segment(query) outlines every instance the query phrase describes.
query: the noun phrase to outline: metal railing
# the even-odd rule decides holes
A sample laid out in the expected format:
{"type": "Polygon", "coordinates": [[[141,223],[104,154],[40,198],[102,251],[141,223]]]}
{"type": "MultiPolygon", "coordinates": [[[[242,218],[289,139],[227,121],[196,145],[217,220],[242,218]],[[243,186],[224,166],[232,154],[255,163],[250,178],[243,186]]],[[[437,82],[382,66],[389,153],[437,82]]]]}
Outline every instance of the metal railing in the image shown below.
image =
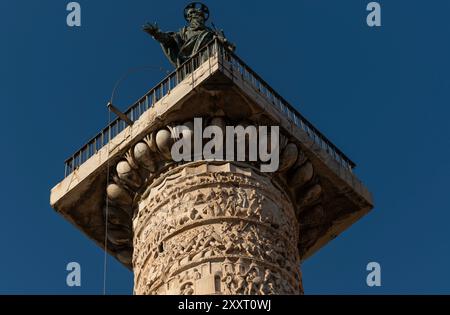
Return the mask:
{"type": "MultiPolygon", "coordinates": [[[[184,80],[187,76],[196,70],[201,65],[215,55],[218,51],[217,46],[219,41],[213,40],[188,60],[171,73],[124,112],[125,115],[133,122],[139,119],[144,112],[145,112],[165,96],[169,94],[171,90],[184,80]]],[[[127,127],[126,122],[119,118],[115,118],[112,122],[80,149],[65,161],[65,178],[105,146],[121,132],[127,127]]]]}
{"type": "MultiPolygon", "coordinates": [[[[133,122],[139,119],[141,115],[154,105],[187,77],[213,56],[219,56],[221,62],[229,66],[235,75],[241,75],[242,79],[250,84],[263,95],[291,121],[297,126],[305,131],[313,141],[319,145],[324,149],[338,162],[344,167],[350,170],[356,167],[354,163],[321,133],[292,106],[286,101],[236,55],[227,49],[216,39],[212,41],[165,78],[130,107],[123,113],[133,122]]],[[[119,118],[116,118],[106,127],[78,151],[65,161],[65,178],[95,154],[122,131],[127,127],[126,122],[119,118]]]]}
{"type": "Polygon", "coordinates": [[[218,45],[219,53],[222,63],[226,64],[232,69],[234,76],[239,75],[243,80],[251,85],[285,116],[298,127],[305,131],[311,139],[323,149],[339,163],[343,167],[351,171],[357,165],[349,158],[336,146],[327,138],[302,115],[257,74],[241,59],[236,55],[225,48],[221,45],[218,45]]]}

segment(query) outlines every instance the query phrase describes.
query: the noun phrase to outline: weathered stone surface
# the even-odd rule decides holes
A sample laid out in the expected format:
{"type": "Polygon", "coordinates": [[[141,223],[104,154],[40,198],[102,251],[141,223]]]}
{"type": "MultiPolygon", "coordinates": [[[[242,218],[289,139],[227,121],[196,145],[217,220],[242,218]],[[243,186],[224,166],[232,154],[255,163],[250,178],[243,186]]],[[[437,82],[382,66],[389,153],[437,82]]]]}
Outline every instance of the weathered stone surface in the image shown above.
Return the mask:
{"type": "Polygon", "coordinates": [[[136,277],[136,293],[148,293],[205,294],[209,292],[265,294],[274,293],[301,293],[300,271],[292,266],[306,259],[367,213],[372,207],[371,195],[351,171],[337,163],[324,148],[316,144],[304,130],[294,125],[276,105],[246,81],[242,75],[225,60],[213,56],[139,118],[131,127],[127,127],[105,147],[78,168],[52,190],[51,205],[103,248],[105,231],[105,218],[108,223],[107,250],[125,265],[143,276],[136,277]],[[256,173],[257,163],[232,164],[228,163],[202,163],[193,165],[172,162],[170,154],[172,127],[191,122],[194,117],[200,117],[210,125],[264,124],[281,126],[281,171],[270,175],[256,173]],[[199,234],[206,236],[201,249],[192,250],[188,256],[181,247],[189,246],[199,234]],[[183,198],[205,198],[214,195],[209,202],[192,205],[183,198]],[[175,259],[167,264],[169,249],[175,259]],[[170,184],[180,180],[179,190],[170,184]],[[103,210],[108,196],[108,214],[103,210]],[[272,251],[279,247],[283,248],[277,255],[272,251]],[[235,183],[230,187],[224,184],[228,180],[235,183]],[[222,210],[224,215],[216,216],[217,209],[222,210]],[[261,209],[260,217],[255,216],[256,209],[261,209]],[[244,245],[236,249],[232,247],[240,242],[244,245]],[[224,172],[223,165],[229,165],[230,170],[224,172]],[[283,263],[276,255],[286,256],[283,263]],[[108,165],[110,174],[108,183],[106,173],[108,165]],[[241,184],[241,178],[253,184],[241,184]],[[234,207],[238,212],[225,212],[234,207]],[[213,178],[224,173],[222,179],[213,178]],[[259,207],[250,206],[252,200],[259,207]],[[166,216],[171,210],[174,216],[166,216]],[[225,203],[228,207],[216,206],[225,203]],[[204,218],[198,218],[205,211],[204,218]]]}
{"type": "Polygon", "coordinates": [[[314,170],[312,164],[308,162],[296,169],[294,172],[290,180],[290,184],[292,187],[301,186],[307,183],[312,179],[314,174],[314,170]]]}
{"type": "Polygon", "coordinates": [[[281,154],[281,156],[279,168],[278,172],[284,172],[290,169],[294,165],[297,160],[299,151],[297,146],[293,143],[289,143],[285,148],[281,154]]]}
{"type": "Polygon", "coordinates": [[[162,175],[150,188],[150,194],[139,202],[139,211],[134,220],[134,244],[133,267],[135,271],[135,294],[301,294],[300,258],[297,247],[299,232],[293,204],[284,192],[272,184],[268,177],[251,169],[240,168],[230,163],[212,165],[205,162],[178,167],[162,175]]]}
{"type": "Polygon", "coordinates": [[[156,166],[152,157],[152,152],[149,146],[144,142],[139,142],[134,148],[134,152],[133,150],[135,160],[139,163],[138,164],[142,166],[152,172],[156,172],[156,166]]]}
{"type": "Polygon", "coordinates": [[[117,168],[116,169],[119,179],[120,179],[132,187],[140,187],[142,183],[141,179],[137,173],[131,166],[127,161],[122,161],[117,164],[117,168]]]}
{"type": "Polygon", "coordinates": [[[156,141],[157,147],[159,151],[167,160],[171,160],[171,149],[173,142],[173,140],[172,135],[170,131],[166,129],[162,129],[157,132],[156,137],[156,141]]]}
{"type": "Polygon", "coordinates": [[[116,184],[110,184],[107,188],[107,195],[110,200],[114,202],[123,206],[131,206],[132,202],[132,200],[128,192],[122,187],[116,184]]]}

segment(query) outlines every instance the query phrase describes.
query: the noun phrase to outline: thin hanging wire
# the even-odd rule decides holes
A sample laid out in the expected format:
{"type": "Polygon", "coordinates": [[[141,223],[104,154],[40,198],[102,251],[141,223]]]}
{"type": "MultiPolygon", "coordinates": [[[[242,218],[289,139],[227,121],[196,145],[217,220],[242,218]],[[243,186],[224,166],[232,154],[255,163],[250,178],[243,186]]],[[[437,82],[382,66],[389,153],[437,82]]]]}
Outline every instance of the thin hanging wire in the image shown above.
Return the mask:
{"type": "MultiPolygon", "coordinates": [[[[103,276],[103,295],[106,295],[107,271],[107,260],[108,252],[107,254],[108,246],[108,229],[109,207],[109,199],[106,193],[105,222],[104,248],[103,276]]],[[[111,105],[116,95],[116,91],[121,83],[132,74],[140,71],[146,69],[158,70],[163,72],[167,75],[171,72],[167,70],[162,67],[152,66],[143,66],[139,67],[131,68],[115,83],[112,93],[110,101],[111,105]]],[[[109,125],[108,133],[107,156],[106,187],[108,187],[110,179],[110,157],[111,123],[111,111],[112,110],[108,109],[108,127],[109,125]]]]}
{"type": "Polygon", "coordinates": [[[149,69],[154,70],[158,70],[166,74],[166,75],[170,73],[170,71],[162,67],[154,66],[139,66],[141,67],[130,68],[115,84],[112,93],[110,101],[112,103],[116,95],[116,91],[121,83],[126,79],[132,74],[139,72],[142,70],[149,69]]]}
{"type": "MultiPolygon", "coordinates": [[[[107,269],[107,257],[108,241],[107,237],[108,233],[108,229],[109,207],[109,201],[108,194],[106,193],[105,222],[104,250],[103,283],[103,295],[106,295],[106,291],[107,269]]],[[[109,162],[110,164],[110,150],[111,128],[111,112],[112,111],[108,110],[108,127],[109,125],[108,134],[107,157],[107,170],[106,186],[107,188],[109,184],[110,170],[109,162]]]]}

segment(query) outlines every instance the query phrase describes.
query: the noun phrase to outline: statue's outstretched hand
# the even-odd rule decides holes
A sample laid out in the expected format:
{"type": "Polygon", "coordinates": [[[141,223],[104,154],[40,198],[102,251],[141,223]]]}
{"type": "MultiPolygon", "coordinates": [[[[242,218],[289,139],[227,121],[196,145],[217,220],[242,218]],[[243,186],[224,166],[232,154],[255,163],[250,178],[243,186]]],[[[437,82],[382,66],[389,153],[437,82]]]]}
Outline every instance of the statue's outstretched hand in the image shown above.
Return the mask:
{"type": "Polygon", "coordinates": [[[153,36],[156,36],[159,32],[160,30],[158,25],[155,21],[155,23],[147,23],[143,26],[143,30],[149,34],[153,36]]]}

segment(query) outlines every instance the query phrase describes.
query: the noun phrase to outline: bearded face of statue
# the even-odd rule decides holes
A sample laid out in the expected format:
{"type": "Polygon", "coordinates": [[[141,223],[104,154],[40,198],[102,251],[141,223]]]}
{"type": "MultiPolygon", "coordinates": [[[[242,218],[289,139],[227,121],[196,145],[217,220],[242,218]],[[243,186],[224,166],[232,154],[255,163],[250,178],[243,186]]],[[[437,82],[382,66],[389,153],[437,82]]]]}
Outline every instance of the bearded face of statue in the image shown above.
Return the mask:
{"type": "Polygon", "coordinates": [[[194,9],[190,9],[187,13],[187,17],[189,22],[189,26],[193,29],[205,28],[204,27],[206,18],[204,13],[200,10],[194,9]]]}

